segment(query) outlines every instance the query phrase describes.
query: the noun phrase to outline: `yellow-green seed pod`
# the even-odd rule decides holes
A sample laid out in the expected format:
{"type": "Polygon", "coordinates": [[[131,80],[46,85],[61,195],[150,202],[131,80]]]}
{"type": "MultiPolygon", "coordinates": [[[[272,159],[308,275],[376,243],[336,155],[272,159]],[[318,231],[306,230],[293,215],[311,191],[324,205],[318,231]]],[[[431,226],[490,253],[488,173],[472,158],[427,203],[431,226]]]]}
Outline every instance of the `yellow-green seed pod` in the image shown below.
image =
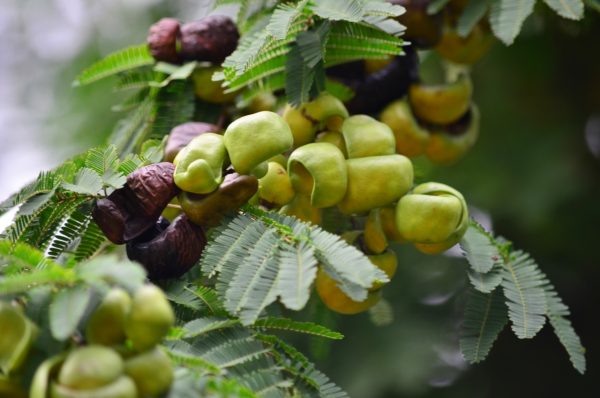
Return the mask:
{"type": "Polygon", "coordinates": [[[288,160],[288,172],[293,187],[295,191],[305,195],[310,195],[312,206],[318,208],[333,206],[342,200],[346,192],[347,182],[347,170],[344,155],[336,146],[328,143],[313,143],[302,146],[293,151],[288,160]]]}
{"type": "Polygon", "coordinates": [[[344,119],[349,116],[348,112],[342,101],[336,97],[326,92],[322,92],[316,99],[304,105],[304,109],[307,116],[313,120],[325,123],[331,118],[340,118],[344,119]]]}
{"type": "Polygon", "coordinates": [[[348,175],[348,184],[345,198],[337,205],[344,214],[362,213],[372,209],[385,206],[397,200],[410,190],[413,182],[413,169],[411,161],[404,155],[397,155],[378,156],[350,159],[346,160],[348,175]]]}
{"type": "Polygon", "coordinates": [[[456,190],[446,185],[432,182],[419,185],[409,194],[400,199],[396,208],[396,222],[399,230],[403,237],[409,241],[418,245],[419,250],[432,254],[444,251],[458,242],[466,231],[468,223],[468,210],[463,196],[456,190]]]}
{"type": "Polygon", "coordinates": [[[430,133],[419,125],[413,114],[408,102],[405,98],[404,100],[398,100],[388,105],[381,114],[381,121],[390,127],[395,135],[396,149],[397,153],[410,157],[414,157],[423,154],[430,139],[430,133]]]}
{"type": "Polygon", "coordinates": [[[125,372],[134,382],[140,395],[145,396],[155,397],[167,390],[174,380],[173,367],[169,358],[159,346],[152,349],[130,358],[125,361],[125,372]]]}
{"type": "Polygon", "coordinates": [[[293,147],[299,147],[313,141],[318,128],[318,124],[317,122],[306,117],[301,108],[295,108],[290,105],[286,105],[282,117],[289,126],[293,136],[293,147]]]}
{"type": "Polygon", "coordinates": [[[175,318],[173,311],[164,293],[157,287],[153,285],[144,285],[137,290],[133,297],[131,309],[125,323],[125,331],[127,336],[131,341],[133,347],[137,352],[147,350],[158,344],[166,335],[171,326],[174,324],[175,318]]]}
{"type": "Polygon", "coordinates": [[[379,254],[384,252],[388,246],[387,238],[382,225],[380,213],[380,209],[378,208],[370,211],[364,227],[364,242],[368,251],[369,251],[375,254],[379,254]]]}
{"type": "MultiPolygon", "coordinates": [[[[369,260],[376,266],[383,271],[384,271],[390,280],[392,279],[396,272],[398,264],[397,256],[393,251],[389,249],[380,254],[372,255],[368,256],[369,260]]],[[[381,282],[375,282],[373,286],[368,290],[374,291],[382,287],[385,284],[381,282]]]]}
{"type": "Polygon", "coordinates": [[[24,362],[30,350],[32,344],[37,336],[38,330],[34,323],[29,320],[22,312],[21,310],[7,303],[0,301],[0,323],[1,327],[0,336],[0,370],[5,374],[9,374],[19,369],[24,362]]]}
{"type": "Polygon", "coordinates": [[[123,343],[126,338],[124,328],[125,320],[131,306],[131,299],[128,293],[122,289],[115,288],[110,290],[91,316],[86,326],[86,338],[89,343],[105,345],[109,346],[123,343]]]}
{"type": "Polygon", "coordinates": [[[289,203],[281,208],[280,213],[287,215],[294,216],[299,219],[303,221],[309,222],[316,225],[320,224],[322,220],[322,216],[321,209],[316,208],[311,205],[311,201],[310,196],[300,194],[296,194],[293,200],[289,203]]]}
{"type": "Polygon", "coordinates": [[[380,291],[370,292],[365,300],[360,302],[353,300],[342,291],[338,286],[337,282],[332,278],[320,267],[315,282],[316,290],[323,303],[331,310],[346,315],[351,315],[366,311],[377,303],[381,297],[380,291]]]}
{"type": "Polygon", "coordinates": [[[224,133],[224,142],[234,169],[240,174],[248,174],[261,163],[267,161],[271,158],[290,149],[293,143],[293,136],[287,123],[276,113],[268,111],[263,111],[257,113],[241,117],[230,124],[224,133]]]}
{"type": "Polygon", "coordinates": [[[342,132],[346,146],[346,151],[349,158],[356,158],[373,156],[390,155],[395,153],[395,137],[390,127],[366,115],[355,115],[346,119],[342,126],[342,132]]]}
{"type": "Polygon", "coordinates": [[[214,81],[211,77],[215,74],[213,73],[222,71],[222,67],[215,66],[211,67],[197,67],[192,75],[192,80],[194,84],[194,91],[197,97],[202,100],[211,103],[221,104],[233,101],[239,92],[239,91],[226,93],[224,88],[222,86],[223,81],[214,81]]]}
{"type": "Polygon", "coordinates": [[[118,379],[122,374],[124,370],[124,365],[123,361],[117,352],[109,348],[98,345],[91,345],[84,347],[78,348],[69,353],[59,372],[57,380],[60,385],[69,388],[76,390],[86,390],[93,389],[107,385],[118,379]]]}
{"type": "Polygon", "coordinates": [[[402,237],[399,231],[396,223],[395,212],[396,208],[395,203],[393,206],[389,206],[383,207],[379,209],[381,224],[387,238],[389,240],[400,243],[405,243],[406,239],[402,237]]]}
{"type": "Polygon", "coordinates": [[[66,354],[62,353],[47,359],[39,365],[33,377],[29,391],[29,398],[48,398],[48,392],[51,382],[51,378],[56,376],[65,360],[66,354]]]}
{"type": "Polygon", "coordinates": [[[266,175],[258,181],[258,193],[260,198],[268,202],[278,206],[282,206],[290,202],[294,198],[295,194],[288,174],[285,167],[278,163],[274,162],[268,162],[268,171],[266,175]]]}
{"type": "Polygon", "coordinates": [[[205,133],[192,140],[190,143],[179,152],[174,161],[176,168],[174,174],[174,180],[176,185],[181,189],[185,191],[200,194],[210,193],[216,189],[222,181],[222,171],[227,158],[227,154],[223,136],[213,133],[205,133]]]}
{"type": "Polygon", "coordinates": [[[80,390],[66,387],[57,383],[51,383],[50,390],[50,398],[137,398],[138,395],[136,387],[133,381],[127,376],[121,376],[111,383],[103,386],[92,389],[80,390]]]}
{"type": "Polygon", "coordinates": [[[320,143],[320,142],[329,143],[335,145],[343,154],[345,158],[347,158],[346,145],[343,136],[341,132],[333,131],[325,131],[320,133],[319,133],[315,139],[315,142],[320,143]]]}

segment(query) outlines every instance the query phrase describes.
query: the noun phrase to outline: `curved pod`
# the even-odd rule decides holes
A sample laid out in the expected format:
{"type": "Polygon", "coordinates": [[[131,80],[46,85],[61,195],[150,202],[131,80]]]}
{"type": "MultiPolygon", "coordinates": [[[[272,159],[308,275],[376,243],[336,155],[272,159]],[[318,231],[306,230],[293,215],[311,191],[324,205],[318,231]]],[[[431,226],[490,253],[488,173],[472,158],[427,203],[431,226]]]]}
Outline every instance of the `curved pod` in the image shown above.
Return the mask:
{"type": "Polygon", "coordinates": [[[349,297],[337,286],[337,282],[332,278],[321,268],[320,268],[317,274],[315,284],[316,290],[323,303],[331,310],[342,314],[351,315],[366,311],[377,303],[381,297],[380,291],[370,292],[365,300],[361,302],[355,301],[349,297]]]}
{"type": "Polygon", "coordinates": [[[381,121],[390,127],[395,135],[396,151],[399,153],[409,157],[414,157],[423,154],[430,139],[430,132],[421,127],[415,118],[407,100],[403,99],[394,102],[387,106],[381,114],[381,121]]]}
{"type": "Polygon", "coordinates": [[[383,123],[378,121],[367,115],[355,115],[346,119],[342,125],[342,132],[344,139],[347,154],[349,158],[354,158],[384,155],[390,155],[395,153],[396,140],[390,127],[383,123]]]}
{"type": "Polygon", "coordinates": [[[293,199],[295,195],[290,178],[285,167],[276,162],[269,162],[267,174],[265,176],[258,180],[258,194],[261,199],[278,206],[282,206],[288,203],[293,199]]]}
{"type": "Polygon", "coordinates": [[[205,133],[192,140],[188,145],[181,150],[175,158],[174,163],[176,166],[174,176],[175,184],[181,189],[185,191],[200,194],[209,193],[213,191],[218,187],[222,180],[222,171],[227,155],[223,136],[213,133],[205,133]]]}
{"type": "Polygon", "coordinates": [[[438,85],[414,84],[409,87],[409,98],[412,108],[416,116],[429,123],[442,125],[449,124],[457,120],[466,113],[469,108],[473,89],[471,81],[467,74],[461,74],[455,82],[438,85]]]}

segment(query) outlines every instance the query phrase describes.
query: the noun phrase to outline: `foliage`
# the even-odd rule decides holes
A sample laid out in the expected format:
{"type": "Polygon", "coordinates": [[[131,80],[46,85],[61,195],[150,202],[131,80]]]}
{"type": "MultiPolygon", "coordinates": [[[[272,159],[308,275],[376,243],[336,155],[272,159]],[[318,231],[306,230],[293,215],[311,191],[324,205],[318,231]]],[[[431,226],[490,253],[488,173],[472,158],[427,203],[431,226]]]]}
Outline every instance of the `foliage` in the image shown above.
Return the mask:
{"type": "Polygon", "coordinates": [[[469,276],[472,286],[472,291],[466,306],[461,341],[461,349],[466,359],[473,363],[483,360],[488,354],[495,339],[510,319],[512,329],[518,338],[533,338],[544,325],[546,318],[550,322],[558,338],[565,348],[575,368],[583,374],[586,368],[584,349],[568,318],[569,311],[557,294],[553,286],[530,255],[519,250],[513,250],[510,242],[495,238],[473,221],[468,231],[460,243],[471,268],[469,276]]]}

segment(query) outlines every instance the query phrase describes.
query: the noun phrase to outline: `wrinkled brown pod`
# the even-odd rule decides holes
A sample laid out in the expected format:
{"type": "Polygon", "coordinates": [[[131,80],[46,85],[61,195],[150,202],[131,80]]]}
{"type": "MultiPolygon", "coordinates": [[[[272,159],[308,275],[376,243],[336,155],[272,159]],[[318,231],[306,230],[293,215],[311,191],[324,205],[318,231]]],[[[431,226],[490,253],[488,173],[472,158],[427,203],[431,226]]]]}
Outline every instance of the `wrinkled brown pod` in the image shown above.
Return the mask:
{"type": "Polygon", "coordinates": [[[212,193],[207,195],[199,195],[183,192],[178,197],[183,210],[194,223],[207,227],[213,227],[218,225],[225,214],[238,208],[249,200],[258,191],[258,180],[255,176],[233,173],[227,175],[218,189],[212,193]]]}
{"type": "Polygon", "coordinates": [[[163,18],[150,27],[147,42],[152,56],[158,61],[162,61],[177,64],[181,62],[181,60],[177,52],[177,42],[180,38],[181,35],[179,22],[175,19],[171,18],[163,18]]]}
{"type": "Polygon", "coordinates": [[[206,244],[206,238],[203,228],[191,222],[187,216],[182,214],[165,228],[164,223],[156,225],[152,230],[153,234],[144,234],[144,236],[127,243],[126,249],[129,259],[141,263],[147,271],[149,280],[155,280],[179,277],[189,270],[199,259],[206,244]]]}
{"type": "Polygon", "coordinates": [[[222,15],[210,15],[200,20],[187,23],[181,27],[181,46],[180,55],[185,60],[208,61],[215,64],[221,64],[228,55],[229,55],[236,49],[239,37],[239,33],[235,24],[229,17],[222,15]]]}
{"type": "Polygon", "coordinates": [[[204,133],[211,132],[215,133],[221,130],[219,127],[213,124],[200,122],[189,122],[182,124],[175,127],[171,130],[165,145],[164,161],[168,162],[172,162],[181,149],[185,147],[192,139],[204,133]]]}
{"type": "Polygon", "coordinates": [[[143,167],[130,174],[124,187],[116,190],[106,198],[98,200],[92,214],[95,221],[110,241],[119,244],[127,242],[140,236],[154,224],[166,206],[180,191],[172,180],[175,167],[172,163],[162,162],[143,167]]]}

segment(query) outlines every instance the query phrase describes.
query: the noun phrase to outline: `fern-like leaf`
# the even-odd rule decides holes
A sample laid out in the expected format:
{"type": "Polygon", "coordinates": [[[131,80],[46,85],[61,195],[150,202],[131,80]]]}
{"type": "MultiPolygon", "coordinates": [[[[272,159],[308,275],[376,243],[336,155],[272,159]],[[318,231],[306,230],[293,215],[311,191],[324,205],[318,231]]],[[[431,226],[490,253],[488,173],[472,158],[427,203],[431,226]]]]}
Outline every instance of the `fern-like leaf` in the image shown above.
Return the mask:
{"type": "Polygon", "coordinates": [[[336,340],[343,339],[344,336],[340,333],[329,329],[321,325],[316,324],[312,322],[302,322],[296,321],[286,318],[278,318],[271,317],[267,318],[260,318],[251,326],[263,330],[272,329],[297,332],[326,338],[336,340]]]}
{"type": "Polygon", "coordinates": [[[435,14],[441,11],[450,1],[451,0],[434,0],[429,3],[427,10],[427,14],[431,15],[435,14]]]}
{"type": "Polygon", "coordinates": [[[509,312],[509,316],[512,323],[512,328],[518,338],[531,338],[535,336],[543,326],[546,320],[545,315],[547,310],[545,295],[543,287],[543,275],[540,271],[537,265],[528,254],[519,251],[512,254],[508,261],[505,261],[502,285],[509,312]]]}
{"type": "Polygon", "coordinates": [[[315,14],[323,18],[335,21],[342,20],[346,21],[357,22],[361,20],[364,14],[364,10],[360,0],[320,0],[312,7],[315,14]]]}
{"type": "Polygon", "coordinates": [[[490,17],[491,27],[494,35],[507,45],[511,45],[521,30],[523,24],[526,19],[533,11],[535,0],[497,0],[491,4],[490,17]]]}
{"type": "Polygon", "coordinates": [[[462,326],[460,343],[461,351],[466,360],[471,363],[475,363],[480,362],[486,358],[494,342],[499,334],[504,328],[508,321],[507,310],[500,292],[497,289],[489,294],[484,294],[476,290],[471,290],[469,296],[465,310],[465,315],[462,326]]]}
{"type": "Polygon", "coordinates": [[[283,247],[279,254],[280,264],[280,268],[277,285],[277,293],[281,298],[281,302],[288,308],[294,310],[300,310],[305,306],[309,298],[312,284],[316,276],[317,268],[317,263],[314,248],[305,242],[302,242],[296,245],[292,245],[286,242],[281,242],[283,247]]]}
{"type": "Polygon", "coordinates": [[[57,293],[53,299],[49,309],[50,329],[53,337],[60,341],[66,340],[73,334],[86,309],[91,297],[91,290],[86,286],[82,285],[65,289],[57,293]]]}
{"type": "Polygon", "coordinates": [[[484,274],[490,271],[497,264],[501,262],[501,258],[492,236],[477,223],[472,222],[465,234],[460,243],[463,253],[470,265],[473,271],[484,274]]]}
{"type": "Polygon", "coordinates": [[[81,85],[86,85],[112,75],[129,70],[154,63],[154,60],[149,51],[147,44],[135,45],[110,54],[101,60],[95,63],[83,71],[75,80],[73,84],[78,86],[81,85]]]}
{"type": "Polygon", "coordinates": [[[475,289],[483,293],[491,293],[494,289],[500,285],[503,279],[503,269],[501,265],[496,265],[492,270],[486,273],[482,273],[475,271],[471,269],[468,270],[468,277],[471,284],[475,289]]]}
{"type": "Polygon", "coordinates": [[[469,1],[461,15],[458,20],[456,29],[459,36],[463,37],[467,37],[470,32],[472,31],[475,26],[484,16],[488,10],[492,1],[493,0],[469,0],[469,1]]]}
{"type": "Polygon", "coordinates": [[[575,20],[579,20],[583,18],[584,12],[584,4],[582,0],[544,0],[544,2],[558,14],[563,17],[569,19],[575,20]]]}
{"type": "Polygon", "coordinates": [[[546,279],[544,281],[544,289],[547,306],[547,316],[550,323],[553,328],[556,335],[568,354],[572,364],[579,373],[584,374],[586,370],[586,365],[585,350],[569,319],[567,318],[570,314],[569,308],[564,304],[558,295],[553,285],[546,279]]]}

